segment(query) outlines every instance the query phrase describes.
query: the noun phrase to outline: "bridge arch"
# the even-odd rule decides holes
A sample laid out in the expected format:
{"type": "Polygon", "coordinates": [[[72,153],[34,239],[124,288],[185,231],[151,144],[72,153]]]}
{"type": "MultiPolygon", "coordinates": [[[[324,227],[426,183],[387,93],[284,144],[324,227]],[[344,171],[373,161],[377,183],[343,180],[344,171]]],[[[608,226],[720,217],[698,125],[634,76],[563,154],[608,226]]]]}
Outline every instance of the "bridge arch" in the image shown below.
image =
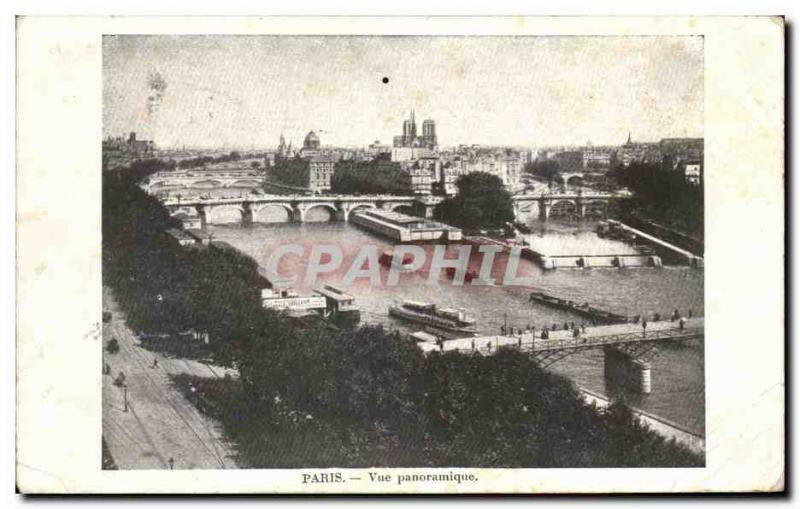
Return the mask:
{"type": "Polygon", "coordinates": [[[163,180],[158,180],[148,185],[149,189],[154,190],[180,189],[182,189],[183,185],[178,183],[165,181],[163,180]]]}
{"type": "Polygon", "coordinates": [[[291,222],[294,214],[292,207],[287,204],[277,203],[267,203],[253,210],[253,223],[276,223],[291,222]]]}
{"type": "Polygon", "coordinates": [[[344,207],[345,214],[344,215],[344,220],[349,222],[349,218],[353,213],[367,209],[375,209],[378,207],[372,203],[356,203],[358,204],[353,204],[344,207]]]}
{"type": "Polygon", "coordinates": [[[571,217],[580,215],[576,202],[569,200],[560,200],[553,203],[549,208],[548,217],[571,217]]]}
{"type": "Polygon", "coordinates": [[[206,207],[206,222],[209,224],[222,224],[241,223],[245,215],[245,211],[241,206],[235,205],[217,205],[217,206],[206,207]]]}
{"type": "Polygon", "coordinates": [[[210,179],[205,179],[203,180],[198,180],[192,183],[187,184],[186,187],[201,188],[213,188],[220,187],[223,185],[221,181],[210,179]]]}
{"type": "Polygon", "coordinates": [[[241,180],[237,180],[230,183],[227,187],[257,187],[261,186],[262,182],[258,180],[252,179],[243,179],[241,180]]]}
{"type": "Polygon", "coordinates": [[[328,203],[314,203],[305,207],[302,213],[302,221],[307,222],[328,222],[333,221],[336,219],[338,211],[334,204],[328,203]],[[321,211],[327,211],[327,216],[324,216],[321,211]]]}
{"type": "Polygon", "coordinates": [[[581,175],[573,175],[568,177],[567,176],[565,183],[570,186],[579,186],[583,185],[584,181],[583,176],[581,175]]]}
{"type": "Polygon", "coordinates": [[[411,215],[417,215],[417,211],[416,211],[413,203],[409,202],[398,202],[396,203],[392,203],[386,206],[388,210],[404,214],[411,215]]]}

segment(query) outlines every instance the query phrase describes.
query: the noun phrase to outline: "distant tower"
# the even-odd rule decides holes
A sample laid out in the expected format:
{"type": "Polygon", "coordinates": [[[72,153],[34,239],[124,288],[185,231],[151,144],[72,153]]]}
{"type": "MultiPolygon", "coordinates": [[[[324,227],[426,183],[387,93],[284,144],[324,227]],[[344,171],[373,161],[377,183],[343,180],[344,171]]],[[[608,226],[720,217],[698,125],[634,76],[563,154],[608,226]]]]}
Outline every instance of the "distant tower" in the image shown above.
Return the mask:
{"type": "Polygon", "coordinates": [[[438,144],[436,133],[435,122],[434,120],[428,119],[423,122],[422,127],[422,142],[423,146],[431,149],[437,146],[438,144]]]}
{"type": "Polygon", "coordinates": [[[277,150],[278,155],[281,157],[285,157],[287,154],[287,148],[284,135],[283,136],[283,132],[280,136],[279,140],[279,144],[277,150]]]}
{"type": "Polygon", "coordinates": [[[632,142],[631,136],[631,132],[629,131],[628,137],[627,140],[626,145],[630,145],[632,142]]]}
{"type": "Polygon", "coordinates": [[[415,121],[415,114],[413,109],[412,108],[410,120],[411,128],[411,132],[410,134],[412,138],[416,138],[417,134],[417,129],[415,121]]]}

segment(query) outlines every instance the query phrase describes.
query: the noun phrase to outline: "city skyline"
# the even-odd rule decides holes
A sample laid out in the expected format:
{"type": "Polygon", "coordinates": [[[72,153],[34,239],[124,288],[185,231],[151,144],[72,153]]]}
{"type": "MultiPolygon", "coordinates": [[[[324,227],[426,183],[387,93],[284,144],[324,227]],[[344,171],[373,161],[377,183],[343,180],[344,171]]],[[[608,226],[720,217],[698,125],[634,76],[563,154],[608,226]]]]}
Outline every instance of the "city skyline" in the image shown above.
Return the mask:
{"type": "Polygon", "coordinates": [[[435,119],[440,146],[474,144],[504,146],[603,145],[621,145],[632,131],[634,141],[655,141],[665,137],[703,137],[703,46],[701,37],[499,37],[315,36],[105,36],[103,57],[103,136],[119,136],[135,130],[141,138],[155,140],[159,147],[234,148],[273,148],[282,134],[297,147],[310,129],[318,133],[324,145],[360,147],[376,141],[391,146],[393,137],[402,133],[403,122],[413,109],[418,119],[435,119]]]}

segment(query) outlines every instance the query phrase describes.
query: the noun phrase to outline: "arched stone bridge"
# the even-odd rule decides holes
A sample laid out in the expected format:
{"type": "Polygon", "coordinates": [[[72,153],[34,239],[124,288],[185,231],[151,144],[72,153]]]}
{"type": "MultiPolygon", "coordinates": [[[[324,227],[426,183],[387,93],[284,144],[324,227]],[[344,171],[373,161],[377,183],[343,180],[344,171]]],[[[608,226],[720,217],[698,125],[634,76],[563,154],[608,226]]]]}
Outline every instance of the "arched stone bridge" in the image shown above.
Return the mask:
{"type": "Polygon", "coordinates": [[[286,219],[290,222],[306,222],[308,212],[314,209],[320,208],[328,211],[333,219],[347,221],[354,211],[373,208],[392,211],[399,209],[412,214],[427,217],[432,217],[434,206],[443,200],[436,197],[381,195],[377,196],[329,195],[266,195],[241,198],[183,199],[169,198],[163,202],[171,214],[185,213],[191,215],[199,215],[203,225],[235,222],[245,224],[261,222],[270,222],[263,213],[284,210],[286,219]]]}
{"type": "MultiPolygon", "coordinates": [[[[203,224],[272,222],[264,217],[270,212],[283,209],[288,222],[305,222],[310,209],[320,208],[328,211],[332,219],[347,221],[351,213],[359,209],[376,208],[384,210],[398,210],[425,217],[432,218],[434,207],[444,199],[434,196],[403,196],[381,195],[362,196],[350,195],[264,195],[242,198],[190,198],[181,200],[172,196],[163,202],[171,214],[185,213],[191,215],[199,215],[203,224]]],[[[525,215],[535,214],[539,219],[545,220],[552,216],[602,217],[606,215],[608,203],[615,200],[629,199],[629,193],[570,193],[562,194],[544,193],[537,195],[513,195],[512,200],[515,218],[519,220],[525,215]]]]}
{"type": "Polygon", "coordinates": [[[142,187],[149,193],[155,193],[159,191],[177,190],[190,188],[195,189],[211,189],[237,187],[245,188],[249,187],[256,188],[261,188],[264,183],[263,175],[255,171],[250,172],[218,173],[203,175],[182,174],[178,177],[170,174],[164,175],[157,174],[150,177],[149,181],[142,187]]]}
{"type": "Polygon", "coordinates": [[[543,193],[536,195],[518,195],[512,196],[515,219],[520,220],[522,216],[528,216],[533,215],[539,219],[545,220],[551,217],[566,217],[573,216],[582,218],[587,217],[606,217],[608,210],[608,206],[612,201],[629,199],[631,194],[624,192],[611,193],[595,192],[574,192],[570,193],[543,193]]]}

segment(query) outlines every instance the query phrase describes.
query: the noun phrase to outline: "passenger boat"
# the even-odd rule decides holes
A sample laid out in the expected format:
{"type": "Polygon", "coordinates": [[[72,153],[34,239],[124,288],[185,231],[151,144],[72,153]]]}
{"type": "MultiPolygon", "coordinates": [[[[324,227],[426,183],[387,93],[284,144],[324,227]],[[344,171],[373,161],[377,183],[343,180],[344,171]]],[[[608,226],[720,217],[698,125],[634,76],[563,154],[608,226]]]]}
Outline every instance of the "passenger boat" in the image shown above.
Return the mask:
{"type": "Polygon", "coordinates": [[[379,256],[379,263],[387,268],[393,266],[394,266],[403,270],[413,270],[413,265],[412,263],[414,259],[410,253],[406,253],[401,260],[397,260],[393,250],[387,250],[379,256]]]}
{"type": "Polygon", "coordinates": [[[423,302],[409,301],[405,301],[400,304],[396,304],[389,307],[389,315],[393,316],[439,329],[466,334],[470,334],[475,332],[475,319],[467,317],[463,309],[438,308],[435,304],[423,302]]]}

